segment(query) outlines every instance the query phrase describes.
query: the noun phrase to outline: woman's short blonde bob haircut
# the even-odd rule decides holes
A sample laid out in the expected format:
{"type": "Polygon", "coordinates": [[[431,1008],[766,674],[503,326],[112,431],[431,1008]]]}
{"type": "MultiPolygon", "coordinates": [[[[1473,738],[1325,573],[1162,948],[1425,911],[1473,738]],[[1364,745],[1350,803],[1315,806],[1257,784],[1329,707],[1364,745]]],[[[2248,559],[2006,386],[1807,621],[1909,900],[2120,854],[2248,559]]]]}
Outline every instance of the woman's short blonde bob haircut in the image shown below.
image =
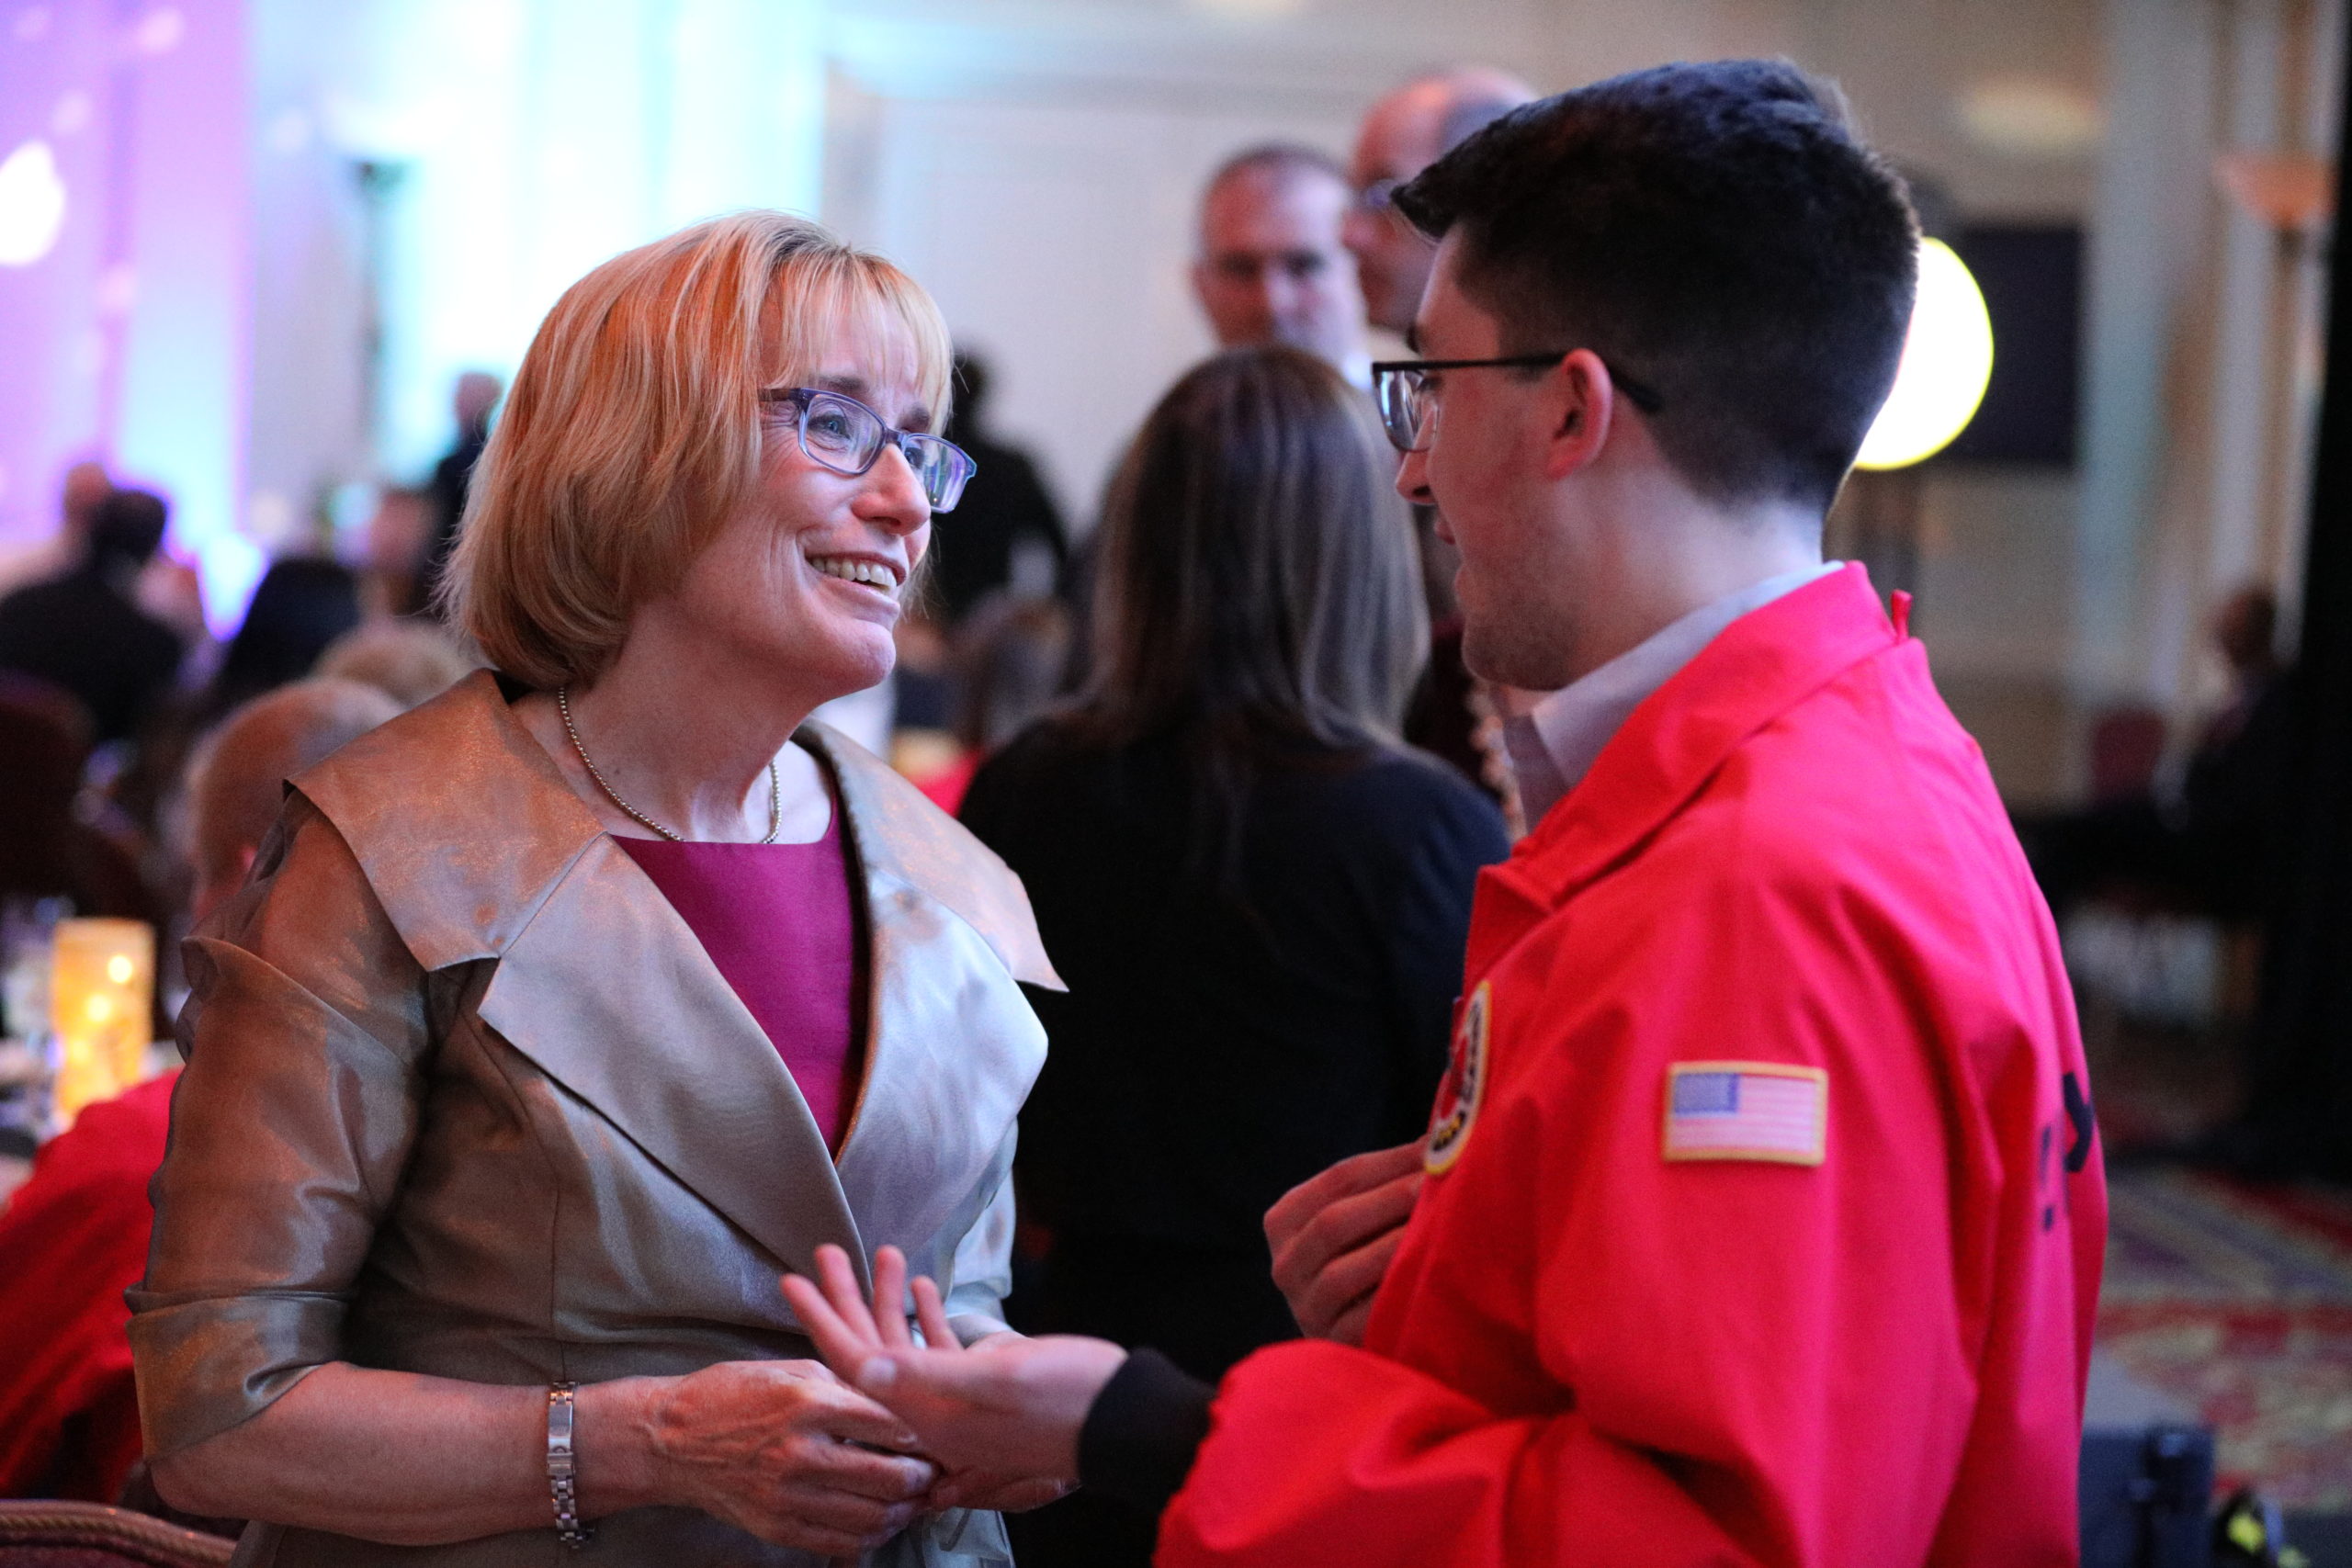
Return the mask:
{"type": "Polygon", "coordinates": [[[945,324],[926,291],[885,258],[850,247],[814,222],[781,212],[752,210],[706,221],[605,262],[566,291],[536,333],[475,476],[444,592],[446,607],[497,669],[539,690],[595,680],[621,647],[635,606],[671,589],[756,483],[763,457],[759,389],[811,380],[836,329],[846,329],[887,362],[871,372],[910,378],[938,424],[945,420],[952,354],[945,324]]]}

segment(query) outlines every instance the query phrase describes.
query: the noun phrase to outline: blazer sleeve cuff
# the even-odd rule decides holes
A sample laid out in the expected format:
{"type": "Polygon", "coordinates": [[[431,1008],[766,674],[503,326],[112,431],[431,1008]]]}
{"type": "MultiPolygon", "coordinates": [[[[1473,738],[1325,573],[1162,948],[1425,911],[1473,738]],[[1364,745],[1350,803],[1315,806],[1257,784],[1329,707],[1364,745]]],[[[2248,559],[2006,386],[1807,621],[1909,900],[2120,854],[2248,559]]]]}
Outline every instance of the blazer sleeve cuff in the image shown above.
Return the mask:
{"type": "Polygon", "coordinates": [[[345,1308],[342,1298],[322,1294],[247,1294],[180,1300],[136,1289],[127,1293],[135,1314],[127,1326],[138,1369],[137,1391],[148,1456],[168,1455],[243,1423],[273,1404],[316,1367],[338,1358],[345,1308]]]}

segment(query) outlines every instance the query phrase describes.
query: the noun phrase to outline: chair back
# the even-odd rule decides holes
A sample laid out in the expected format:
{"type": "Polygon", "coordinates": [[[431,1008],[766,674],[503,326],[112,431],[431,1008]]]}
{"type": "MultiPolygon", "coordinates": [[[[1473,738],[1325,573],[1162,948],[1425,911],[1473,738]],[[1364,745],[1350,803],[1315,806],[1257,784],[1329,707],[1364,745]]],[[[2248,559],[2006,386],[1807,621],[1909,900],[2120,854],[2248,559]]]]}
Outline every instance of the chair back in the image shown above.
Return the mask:
{"type": "Polygon", "coordinates": [[[2094,801],[2109,802],[2145,794],[2150,789],[2163,756],[2168,728],[2163,713],[2141,706],[2120,706],[2101,712],[2093,723],[2090,738],[2091,797],[2094,801]]]}
{"type": "Polygon", "coordinates": [[[217,1568],[231,1562],[235,1541],[187,1529],[130,1510],[77,1501],[0,1499],[0,1568],[217,1568]]]}

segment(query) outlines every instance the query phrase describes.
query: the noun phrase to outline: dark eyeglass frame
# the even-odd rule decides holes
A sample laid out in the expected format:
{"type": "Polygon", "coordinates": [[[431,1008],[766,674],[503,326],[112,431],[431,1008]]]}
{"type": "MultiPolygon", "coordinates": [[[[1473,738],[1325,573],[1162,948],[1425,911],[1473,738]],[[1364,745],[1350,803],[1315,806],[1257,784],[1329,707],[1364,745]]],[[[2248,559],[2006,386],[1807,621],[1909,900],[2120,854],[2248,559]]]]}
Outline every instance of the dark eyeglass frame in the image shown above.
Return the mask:
{"type": "Polygon", "coordinates": [[[762,405],[788,405],[796,409],[795,432],[804,454],[820,466],[850,478],[868,473],[886,447],[896,446],[922,485],[933,513],[952,513],[978,464],[957,446],[937,435],[892,428],[874,408],[845,393],[825,388],[763,388],[757,395],[762,405]],[[811,408],[821,400],[840,403],[870,420],[877,433],[863,461],[853,467],[831,459],[811,446],[807,431],[811,408]],[[944,469],[933,468],[933,454],[944,455],[944,469]]]}
{"type": "MultiPolygon", "coordinates": [[[[1413,428],[1408,394],[1419,390],[1419,378],[1432,371],[1493,367],[1522,369],[1545,368],[1557,364],[1575,349],[1565,349],[1553,353],[1471,359],[1424,359],[1376,362],[1371,367],[1375,399],[1385,432],[1400,453],[1425,449],[1433,428],[1418,432],[1413,428]]],[[[1637,410],[1654,417],[1665,405],[1657,393],[1645,384],[1626,376],[1604,358],[1612,384],[1637,410]]]]}

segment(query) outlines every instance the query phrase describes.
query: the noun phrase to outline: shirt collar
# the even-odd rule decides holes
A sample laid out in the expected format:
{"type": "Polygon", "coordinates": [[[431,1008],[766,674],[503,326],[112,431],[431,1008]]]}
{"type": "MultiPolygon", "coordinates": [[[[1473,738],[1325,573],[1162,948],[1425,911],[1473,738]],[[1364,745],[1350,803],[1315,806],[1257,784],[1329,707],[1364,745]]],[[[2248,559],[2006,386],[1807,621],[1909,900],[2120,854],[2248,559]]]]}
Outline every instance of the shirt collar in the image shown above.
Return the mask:
{"type": "Polygon", "coordinates": [[[1542,700],[1525,715],[1507,721],[1504,736],[1526,820],[1531,827],[1585,776],[1605,746],[1639,705],[1696,657],[1713,638],[1740,617],[1840,569],[1843,563],[1831,561],[1778,575],[1727,595],[1682,616],[1630,650],[1542,700]]]}

